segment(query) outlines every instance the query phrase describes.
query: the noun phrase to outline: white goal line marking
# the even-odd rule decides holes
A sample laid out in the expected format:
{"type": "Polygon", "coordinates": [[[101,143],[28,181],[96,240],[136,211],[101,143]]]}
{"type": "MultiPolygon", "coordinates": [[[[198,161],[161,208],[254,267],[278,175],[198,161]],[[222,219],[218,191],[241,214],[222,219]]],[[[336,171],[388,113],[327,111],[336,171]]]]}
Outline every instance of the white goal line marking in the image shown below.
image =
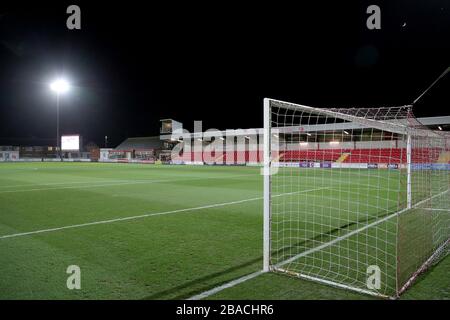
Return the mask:
{"type": "Polygon", "coordinates": [[[352,285],[346,285],[336,282],[311,276],[306,275],[294,272],[290,272],[286,270],[281,268],[277,268],[277,271],[297,276],[297,277],[306,279],[311,281],[315,281],[321,283],[322,283],[336,287],[354,291],[378,297],[387,298],[389,297],[385,295],[377,293],[378,292],[363,289],[351,286],[352,285]]]}
{"type": "MultiPolygon", "coordinates": [[[[4,235],[0,236],[0,239],[12,238],[17,237],[38,234],[82,227],[118,222],[123,221],[133,220],[156,216],[185,212],[201,210],[220,207],[244,203],[252,201],[262,200],[264,197],[258,197],[246,199],[233,201],[229,202],[212,204],[203,206],[180,209],[173,210],[169,211],[158,212],[126,217],[91,222],[66,226],[44,229],[26,232],[4,235]]],[[[276,197],[283,196],[292,194],[309,192],[321,190],[327,188],[317,188],[315,189],[303,190],[295,192],[285,193],[273,196],[276,197]]]]}
{"type": "Polygon", "coordinates": [[[265,272],[261,270],[244,276],[242,277],[229,282],[204,292],[197,295],[195,295],[187,299],[188,300],[200,300],[215,294],[225,289],[233,287],[248,280],[252,279],[264,273],[265,272]]]}
{"type": "Polygon", "coordinates": [[[450,209],[446,209],[430,208],[420,208],[421,210],[434,211],[450,212],[450,209]]]}
{"type": "MultiPolygon", "coordinates": [[[[138,184],[148,184],[166,182],[189,181],[195,180],[212,179],[223,179],[240,177],[247,176],[256,176],[256,174],[248,174],[244,175],[225,176],[211,177],[197,177],[182,179],[176,179],[146,180],[114,180],[109,182],[105,181],[104,183],[98,182],[103,184],[89,184],[94,182],[83,182],[91,185],[81,186],[73,186],[59,187],[43,188],[39,188],[19,190],[1,190],[0,194],[5,193],[17,193],[37,191],[59,190],[68,189],[82,189],[102,187],[116,186],[138,184]],[[122,181],[124,182],[114,183],[113,181],[122,181]]],[[[79,183],[77,182],[71,182],[74,183],[79,183]]],[[[71,184],[70,182],[66,184],[71,184]]]]}
{"type": "MultiPolygon", "coordinates": [[[[317,247],[311,249],[295,256],[274,266],[277,268],[279,268],[297,259],[315,252],[325,248],[369,228],[403,213],[412,209],[405,208],[382,219],[360,228],[349,233],[317,247]]],[[[254,273],[253,273],[234,280],[227,283],[204,292],[187,299],[188,300],[196,300],[203,299],[219,292],[223,290],[234,286],[256,277],[266,272],[263,271],[259,271],[254,273]]],[[[445,194],[450,191],[449,189],[419,202],[414,205],[413,208],[418,206],[434,198],[445,194]]],[[[304,275],[299,275],[300,277],[304,277],[304,275]]]]}

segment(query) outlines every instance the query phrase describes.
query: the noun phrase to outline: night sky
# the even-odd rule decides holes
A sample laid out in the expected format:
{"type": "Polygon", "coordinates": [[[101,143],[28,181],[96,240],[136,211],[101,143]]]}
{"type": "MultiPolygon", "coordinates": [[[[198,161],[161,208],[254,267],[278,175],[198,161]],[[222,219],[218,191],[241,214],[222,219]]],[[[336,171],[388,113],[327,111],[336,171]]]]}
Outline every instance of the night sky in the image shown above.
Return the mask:
{"type": "MultiPolygon", "coordinates": [[[[0,7],[0,145],[34,144],[39,145],[54,144],[56,123],[55,96],[49,89],[49,82],[62,73],[74,87],[61,101],[61,134],[80,133],[86,143],[92,141],[103,147],[104,135],[110,136],[110,145],[115,146],[127,137],[159,134],[159,119],[172,118],[184,123],[188,130],[192,129],[194,120],[203,120],[205,129],[262,127],[262,98],[269,97],[317,107],[377,107],[409,104],[450,65],[450,1],[375,1],[334,1],[334,6],[318,0],[314,6],[294,5],[290,2],[274,1],[264,5],[257,2],[243,6],[243,1],[132,1],[112,2],[88,1],[54,2],[39,1],[15,3],[15,7],[0,7]],[[381,7],[381,30],[368,30],[366,26],[366,7],[375,3],[381,7]],[[81,30],[67,30],[66,25],[66,7],[77,3],[81,9],[81,30]]],[[[450,115],[450,74],[415,105],[416,116],[450,115]]]]}

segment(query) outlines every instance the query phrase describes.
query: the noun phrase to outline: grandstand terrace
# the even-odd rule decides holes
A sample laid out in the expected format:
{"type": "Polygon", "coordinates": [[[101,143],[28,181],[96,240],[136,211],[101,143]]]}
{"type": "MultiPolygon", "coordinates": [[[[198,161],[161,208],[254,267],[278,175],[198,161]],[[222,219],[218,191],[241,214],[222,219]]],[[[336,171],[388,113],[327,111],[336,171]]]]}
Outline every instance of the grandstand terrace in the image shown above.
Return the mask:
{"type": "MultiPolygon", "coordinates": [[[[407,163],[406,141],[400,140],[397,134],[387,134],[381,130],[363,129],[360,125],[350,122],[342,122],[333,124],[305,125],[300,128],[292,127],[277,128],[276,133],[273,134],[273,139],[277,145],[278,150],[273,150],[276,154],[275,158],[280,162],[326,162],[351,164],[370,163],[386,165],[407,163]]],[[[263,160],[262,135],[263,129],[234,130],[219,131],[220,140],[218,140],[218,133],[210,131],[190,133],[164,134],[159,137],[163,140],[172,144],[174,140],[181,145],[181,151],[172,155],[172,162],[182,164],[201,164],[205,161],[209,164],[228,164],[232,165],[245,164],[261,164],[263,160]]],[[[450,154],[448,150],[443,150],[430,146],[430,148],[415,148],[412,152],[413,161],[417,162],[450,163],[450,154]]],[[[443,135],[450,130],[450,117],[429,117],[417,119],[417,125],[424,126],[434,130],[439,135],[443,135]]],[[[402,125],[407,125],[407,123],[397,122],[402,125]]]]}

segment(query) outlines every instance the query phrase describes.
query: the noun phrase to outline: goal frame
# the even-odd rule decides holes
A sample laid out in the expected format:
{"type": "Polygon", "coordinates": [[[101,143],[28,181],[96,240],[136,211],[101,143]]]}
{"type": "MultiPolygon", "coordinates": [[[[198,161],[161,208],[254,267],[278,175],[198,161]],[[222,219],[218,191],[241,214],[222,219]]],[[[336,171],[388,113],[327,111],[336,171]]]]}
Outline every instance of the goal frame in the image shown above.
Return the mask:
{"type": "MultiPolygon", "coordinates": [[[[263,234],[263,272],[269,272],[274,271],[283,272],[301,278],[314,281],[333,286],[354,291],[365,294],[386,298],[396,298],[410,286],[418,275],[428,267],[432,262],[433,258],[438,252],[436,252],[431,256],[424,263],[401,288],[397,287],[395,296],[384,295],[377,292],[356,287],[287,270],[283,268],[283,265],[290,262],[283,262],[276,265],[271,264],[271,226],[272,214],[271,210],[272,186],[272,175],[273,171],[272,162],[272,135],[271,102],[284,105],[292,106],[293,109],[300,109],[307,112],[316,113],[317,109],[312,107],[268,98],[264,98],[264,126],[263,131],[264,135],[263,166],[263,234]]],[[[406,138],[406,161],[405,165],[406,177],[406,184],[405,188],[406,200],[406,205],[403,209],[391,214],[387,217],[377,221],[358,230],[353,231],[348,234],[343,236],[344,239],[393,217],[398,216],[404,212],[419,204],[413,205],[412,196],[412,133],[407,124],[400,126],[397,124],[392,124],[387,121],[381,121],[369,119],[362,119],[370,126],[377,123],[381,123],[389,128],[386,130],[404,135],[406,138]]],[[[340,114],[339,118],[350,121],[356,117],[351,115],[340,114]]],[[[334,113],[325,109],[319,112],[325,114],[330,113],[331,116],[334,113]]],[[[449,244],[450,239],[437,250],[438,251],[449,244]]],[[[414,133],[419,132],[424,129],[414,129],[414,133]]],[[[329,241],[324,247],[331,245],[333,241],[329,241]]],[[[320,248],[313,248],[312,251],[320,250],[320,248]]]]}

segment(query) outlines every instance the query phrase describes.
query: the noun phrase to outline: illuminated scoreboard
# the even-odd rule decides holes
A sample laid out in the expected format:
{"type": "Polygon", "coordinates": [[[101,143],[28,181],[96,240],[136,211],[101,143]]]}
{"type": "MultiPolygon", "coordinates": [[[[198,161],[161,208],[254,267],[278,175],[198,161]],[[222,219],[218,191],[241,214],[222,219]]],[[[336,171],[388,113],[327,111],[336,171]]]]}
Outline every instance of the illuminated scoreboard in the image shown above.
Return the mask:
{"type": "Polygon", "coordinates": [[[79,135],[63,135],[65,136],[61,136],[61,150],[66,151],[79,151],[80,149],[80,140],[81,140],[79,135]]]}

